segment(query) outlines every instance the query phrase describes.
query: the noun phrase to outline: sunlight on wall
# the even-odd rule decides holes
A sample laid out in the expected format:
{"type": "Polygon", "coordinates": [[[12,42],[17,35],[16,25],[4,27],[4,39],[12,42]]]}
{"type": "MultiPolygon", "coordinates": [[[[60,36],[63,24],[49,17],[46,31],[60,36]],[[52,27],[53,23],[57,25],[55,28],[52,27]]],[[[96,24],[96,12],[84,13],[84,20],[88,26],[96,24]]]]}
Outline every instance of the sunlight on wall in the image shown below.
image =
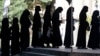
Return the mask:
{"type": "Polygon", "coordinates": [[[96,0],[73,0],[72,3],[72,5],[75,9],[74,14],[74,18],[79,18],[79,14],[81,10],[84,5],[88,6],[89,9],[87,14],[90,16],[91,16],[94,10],[100,10],[100,0],[98,0],[98,4],[97,2],[98,8],[96,6],[96,0]]]}

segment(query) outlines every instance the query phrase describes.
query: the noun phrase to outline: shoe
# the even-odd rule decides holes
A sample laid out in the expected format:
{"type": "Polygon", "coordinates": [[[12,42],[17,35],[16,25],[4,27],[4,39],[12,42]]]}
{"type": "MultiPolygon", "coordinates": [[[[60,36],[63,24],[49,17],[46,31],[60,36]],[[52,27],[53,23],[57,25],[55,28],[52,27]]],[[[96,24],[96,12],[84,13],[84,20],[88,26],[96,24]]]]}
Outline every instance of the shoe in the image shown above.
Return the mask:
{"type": "Polygon", "coordinates": [[[65,46],[65,48],[72,48],[69,46],[65,46]]]}

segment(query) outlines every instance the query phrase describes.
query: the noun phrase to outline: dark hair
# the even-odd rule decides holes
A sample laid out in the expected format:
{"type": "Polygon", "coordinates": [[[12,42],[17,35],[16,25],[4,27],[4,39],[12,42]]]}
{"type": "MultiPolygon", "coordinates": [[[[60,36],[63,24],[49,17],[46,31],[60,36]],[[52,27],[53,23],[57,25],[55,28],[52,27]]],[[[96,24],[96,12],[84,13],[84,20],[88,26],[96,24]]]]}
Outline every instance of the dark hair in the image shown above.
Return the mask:
{"type": "Polygon", "coordinates": [[[55,10],[58,12],[64,11],[63,10],[63,8],[61,7],[59,7],[55,10]]]}
{"type": "Polygon", "coordinates": [[[82,10],[83,11],[87,12],[88,10],[88,6],[84,6],[82,10]]]}
{"type": "Polygon", "coordinates": [[[35,11],[40,11],[40,6],[36,6],[35,9],[35,11]]]}

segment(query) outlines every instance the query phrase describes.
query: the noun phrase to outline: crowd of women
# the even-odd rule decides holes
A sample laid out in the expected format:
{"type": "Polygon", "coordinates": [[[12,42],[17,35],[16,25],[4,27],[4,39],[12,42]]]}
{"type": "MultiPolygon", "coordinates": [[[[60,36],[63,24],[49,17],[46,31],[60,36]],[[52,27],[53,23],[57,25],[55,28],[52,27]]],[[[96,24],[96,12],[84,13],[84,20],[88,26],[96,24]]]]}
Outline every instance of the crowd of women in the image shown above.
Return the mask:
{"type": "MultiPolygon", "coordinates": [[[[42,28],[41,24],[42,25],[40,13],[39,13],[41,10],[40,6],[36,6],[35,8],[35,12],[33,17],[32,17],[33,19],[31,24],[31,22],[29,18],[30,14],[29,10],[27,9],[24,10],[20,18],[20,22],[19,20],[21,26],[21,30],[19,27],[18,18],[16,17],[13,18],[13,22],[11,27],[9,27],[9,18],[3,18],[2,23],[0,38],[1,38],[1,48],[2,54],[0,55],[5,56],[9,56],[9,49],[11,48],[11,53],[12,55],[12,56],[17,54],[23,51],[24,49],[25,51],[27,47],[29,47],[30,38],[30,34],[29,29],[32,24],[32,43],[31,46],[35,48],[38,47],[46,47],[57,48],[63,44],[61,38],[60,30],[59,28],[60,24],[64,22],[63,20],[59,20],[60,16],[60,14],[63,10],[63,8],[62,7],[58,7],[53,13],[53,15],[51,15],[51,5],[47,5],[46,8],[46,10],[43,17],[43,33],[41,34],[38,33],[42,31],[41,28],[42,28]],[[10,47],[9,41],[11,40],[11,47],[10,47]],[[50,47],[50,42],[53,45],[51,46],[50,47]],[[46,44],[47,44],[47,46],[43,45],[46,44]]],[[[94,48],[99,48],[99,36],[100,38],[99,33],[99,11],[97,10],[94,11],[92,17],[91,25],[90,26],[86,20],[87,18],[86,14],[88,11],[88,7],[86,6],[84,6],[80,13],[79,18],[79,27],[77,43],[76,45],[77,47],[83,49],[81,48],[86,48],[86,29],[87,31],[90,27],[91,26],[90,36],[88,44],[88,47],[91,48],[96,49],[94,48]]],[[[66,14],[66,29],[65,33],[64,46],[67,48],[71,48],[71,47],[73,44],[73,31],[75,30],[73,18],[74,7],[69,7],[66,14]]]]}

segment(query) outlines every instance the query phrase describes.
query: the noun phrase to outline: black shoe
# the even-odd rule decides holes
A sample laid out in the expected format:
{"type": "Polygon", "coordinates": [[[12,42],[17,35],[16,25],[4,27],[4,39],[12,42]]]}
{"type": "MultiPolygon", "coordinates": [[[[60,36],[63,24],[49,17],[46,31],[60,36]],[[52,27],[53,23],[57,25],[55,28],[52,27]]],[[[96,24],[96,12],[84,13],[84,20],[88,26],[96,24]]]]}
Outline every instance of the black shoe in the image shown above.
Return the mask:
{"type": "Polygon", "coordinates": [[[53,46],[53,48],[60,48],[57,46],[53,46]]]}
{"type": "Polygon", "coordinates": [[[85,47],[76,47],[79,49],[88,49],[85,47]]]}
{"type": "Polygon", "coordinates": [[[82,47],[84,48],[80,48],[83,49],[88,49],[86,47],[82,47]]]}
{"type": "Polygon", "coordinates": [[[65,48],[72,48],[69,46],[65,46],[65,48]]]}

